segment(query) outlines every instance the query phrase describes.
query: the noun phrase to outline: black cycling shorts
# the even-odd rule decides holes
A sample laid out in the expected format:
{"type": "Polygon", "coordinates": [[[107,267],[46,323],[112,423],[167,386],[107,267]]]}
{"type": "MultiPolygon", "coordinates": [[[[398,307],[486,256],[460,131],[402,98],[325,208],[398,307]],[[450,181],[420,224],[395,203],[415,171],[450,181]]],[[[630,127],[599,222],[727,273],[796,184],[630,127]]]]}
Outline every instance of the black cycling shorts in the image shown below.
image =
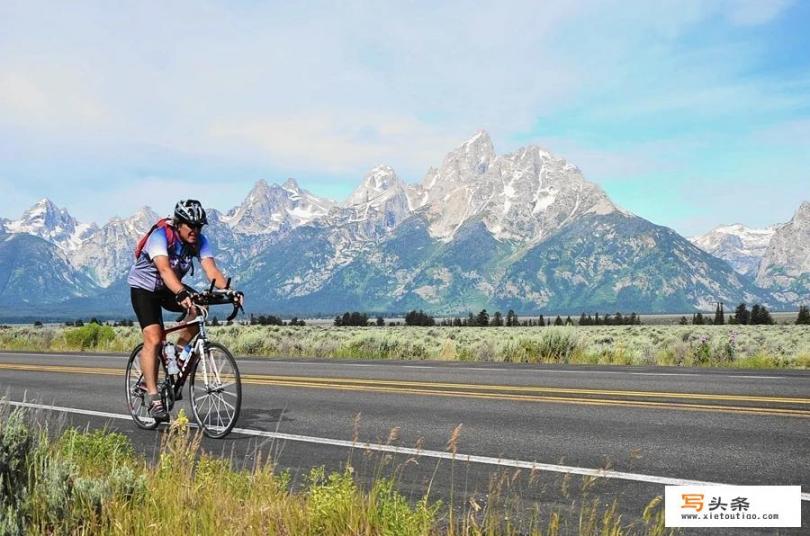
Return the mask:
{"type": "Polygon", "coordinates": [[[131,287],[131,302],[141,328],[143,329],[150,325],[158,324],[163,328],[163,317],[161,308],[174,312],[185,312],[184,308],[176,302],[175,295],[165,287],[158,291],[150,291],[139,288],[131,287]]]}

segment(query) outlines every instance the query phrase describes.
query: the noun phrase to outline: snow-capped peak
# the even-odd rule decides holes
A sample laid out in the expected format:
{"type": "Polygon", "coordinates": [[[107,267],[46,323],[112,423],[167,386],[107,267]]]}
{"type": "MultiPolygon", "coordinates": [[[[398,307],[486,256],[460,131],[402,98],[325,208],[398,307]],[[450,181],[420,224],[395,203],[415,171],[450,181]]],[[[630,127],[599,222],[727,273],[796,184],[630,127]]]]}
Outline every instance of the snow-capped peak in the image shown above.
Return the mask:
{"type": "Polygon", "coordinates": [[[259,180],[240,206],[233,209],[220,219],[235,231],[233,232],[248,234],[265,234],[306,224],[327,214],[334,203],[329,200],[317,197],[300,188],[296,181],[291,178],[285,181],[283,185],[270,185],[264,180],[259,180]]]}
{"type": "Polygon", "coordinates": [[[374,168],[368,172],[359,186],[354,191],[343,205],[349,207],[367,204],[374,206],[379,206],[392,196],[403,194],[406,187],[398,177],[393,169],[389,166],[380,165],[374,168]]]}
{"type": "Polygon", "coordinates": [[[283,189],[293,192],[300,193],[301,189],[297,182],[294,178],[289,178],[281,185],[283,189]]]}
{"type": "Polygon", "coordinates": [[[739,223],[727,225],[721,225],[702,235],[690,238],[694,244],[708,252],[712,253],[724,244],[734,244],[741,248],[751,252],[761,249],[763,253],[778,226],[773,226],[763,229],[751,228],[739,223]]]}
{"type": "Polygon", "coordinates": [[[727,225],[721,225],[702,235],[690,238],[690,241],[703,250],[728,262],[738,273],[755,275],[759,265],[778,226],[773,226],[763,229],[750,228],[738,223],[727,225]]]}
{"type": "Polygon", "coordinates": [[[66,251],[77,249],[81,244],[97,227],[93,224],[82,224],[72,217],[66,209],[61,209],[48,199],[44,198],[38,201],[31,207],[25,211],[19,220],[9,221],[5,224],[5,231],[9,233],[25,233],[34,235],[49,241],[66,251]]]}
{"type": "Polygon", "coordinates": [[[578,168],[543,148],[533,145],[521,148],[510,154],[496,156],[490,138],[484,131],[480,131],[446,157],[441,167],[429,171],[422,183],[420,192],[411,198],[418,200],[418,207],[427,206],[431,235],[449,240],[463,223],[473,218],[481,218],[496,238],[523,241],[536,241],[579,216],[590,213],[605,214],[619,210],[598,186],[585,180],[578,168]]]}

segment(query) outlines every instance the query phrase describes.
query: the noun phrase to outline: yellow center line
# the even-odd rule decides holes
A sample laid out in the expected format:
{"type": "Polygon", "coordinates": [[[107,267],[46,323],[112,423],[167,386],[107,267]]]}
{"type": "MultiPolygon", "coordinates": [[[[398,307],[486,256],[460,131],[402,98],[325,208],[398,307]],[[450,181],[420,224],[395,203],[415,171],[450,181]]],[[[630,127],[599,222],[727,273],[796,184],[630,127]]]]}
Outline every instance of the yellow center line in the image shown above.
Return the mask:
{"type": "Polygon", "coordinates": [[[608,390],[526,386],[425,382],[418,382],[410,381],[343,378],[260,375],[243,374],[241,379],[318,382],[333,384],[389,385],[396,386],[446,388],[459,388],[483,391],[499,391],[541,393],[572,394],[584,395],[588,394],[608,396],[612,395],[653,398],[671,398],[757,402],[768,402],[790,404],[810,404],[810,399],[806,398],[776,397],[690,393],[642,391],[608,390]]]}
{"type": "MultiPolygon", "coordinates": [[[[346,391],[356,391],[470,398],[525,402],[539,402],[597,406],[612,406],[767,415],[803,417],[810,417],[810,411],[803,409],[745,406],[736,406],[655,401],[651,400],[630,400],[575,397],[569,395],[597,395],[660,398],[675,398],[796,404],[806,404],[809,399],[795,398],[705,394],[607,390],[464,384],[341,378],[258,375],[247,374],[241,376],[243,384],[299,387],[346,391]],[[547,393],[561,394],[570,396],[553,396],[547,393]]],[[[123,368],[113,368],[53,365],[5,364],[0,363],[0,370],[9,370],[122,376],[123,368]]]]}
{"type": "Polygon", "coordinates": [[[242,384],[267,385],[272,385],[284,387],[302,387],[333,390],[381,392],[427,395],[529,402],[544,402],[573,404],[577,405],[616,406],[662,409],[678,409],[698,411],[741,413],[749,414],[806,417],[810,417],[810,411],[793,409],[744,406],[709,405],[627,400],[563,397],[519,395],[512,395],[496,393],[471,393],[460,391],[398,388],[392,387],[353,385],[328,385],[321,383],[243,380],[242,384]]]}

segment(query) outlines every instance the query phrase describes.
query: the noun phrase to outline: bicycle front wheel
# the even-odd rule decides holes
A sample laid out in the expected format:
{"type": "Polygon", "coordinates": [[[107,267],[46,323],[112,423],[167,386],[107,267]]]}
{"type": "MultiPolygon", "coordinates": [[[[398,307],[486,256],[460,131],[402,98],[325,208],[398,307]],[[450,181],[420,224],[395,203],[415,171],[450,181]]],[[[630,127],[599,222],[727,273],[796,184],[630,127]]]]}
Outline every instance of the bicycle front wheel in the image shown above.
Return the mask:
{"type": "Polygon", "coordinates": [[[227,348],[217,343],[207,343],[203,355],[198,361],[189,379],[189,397],[194,418],[206,436],[214,438],[224,438],[234,427],[239,417],[242,396],[240,374],[235,360],[227,348]]]}

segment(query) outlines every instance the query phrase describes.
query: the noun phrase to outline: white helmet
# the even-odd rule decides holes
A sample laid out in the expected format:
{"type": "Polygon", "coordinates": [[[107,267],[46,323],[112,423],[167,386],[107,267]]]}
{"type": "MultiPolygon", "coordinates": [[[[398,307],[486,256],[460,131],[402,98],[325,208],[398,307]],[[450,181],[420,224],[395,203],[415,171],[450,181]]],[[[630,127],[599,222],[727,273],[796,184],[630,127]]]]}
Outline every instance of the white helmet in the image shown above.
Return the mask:
{"type": "Polygon", "coordinates": [[[201,226],[208,223],[206,213],[200,202],[193,199],[189,199],[187,200],[181,200],[176,204],[174,212],[174,219],[179,222],[184,222],[193,226],[201,226]]]}

